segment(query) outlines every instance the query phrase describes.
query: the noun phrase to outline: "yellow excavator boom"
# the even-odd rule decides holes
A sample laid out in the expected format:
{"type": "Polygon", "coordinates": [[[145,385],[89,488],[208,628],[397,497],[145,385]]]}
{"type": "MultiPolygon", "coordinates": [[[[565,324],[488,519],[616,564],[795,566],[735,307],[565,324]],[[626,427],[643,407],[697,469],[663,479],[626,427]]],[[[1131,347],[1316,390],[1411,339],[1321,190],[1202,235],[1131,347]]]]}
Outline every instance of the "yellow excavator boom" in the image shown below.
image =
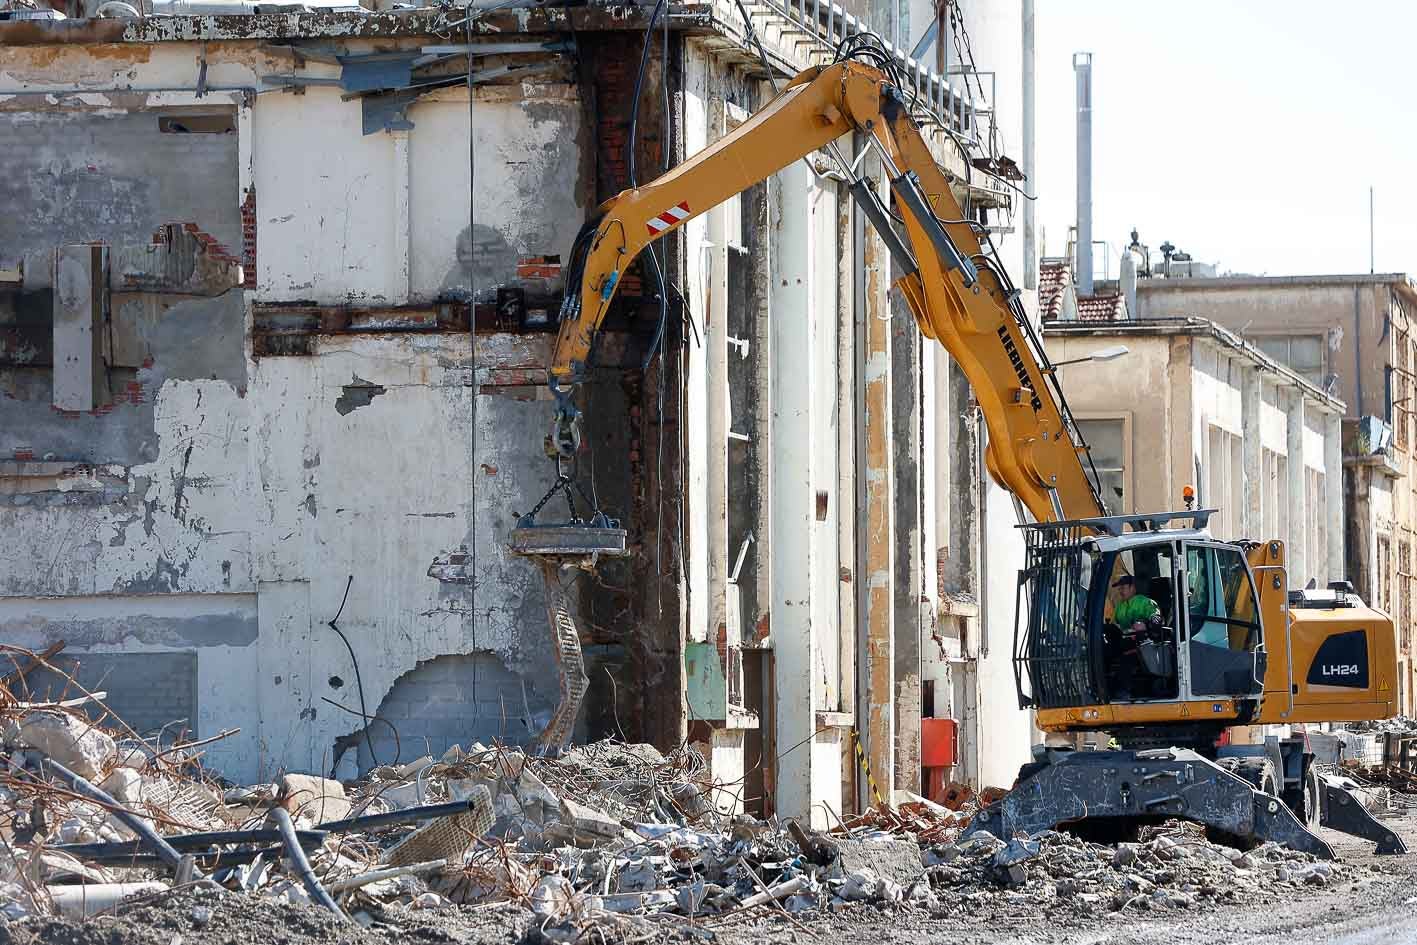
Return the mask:
{"type": "MultiPolygon", "coordinates": [[[[870,137],[881,150],[906,240],[896,262],[906,272],[897,282],[923,334],[942,343],[970,381],[989,431],[988,466],[996,481],[1016,495],[1036,521],[1054,521],[1107,514],[1084,465],[1086,448],[1071,423],[1048,362],[1027,325],[1022,306],[1005,273],[982,250],[976,224],[967,219],[901,95],[883,72],[869,65],[846,61],[801,72],[777,97],[738,128],[649,184],[625,191],[603,204],[572,260],[572,275],[550,372],[553,387],[562,388],[581,379],[596,336],[626,269],[645,246],[782,168],[854,131],[870,137]]],[[[875,200],[860,186],[852,188],[854,198],[875,200]]],[[[889,228],[888,217],[880,207],[873,220],[889,228]]]]}
{"type": "MultiPolygon", "coordinates": [[[[1131,740],[1129,750],[1051,754],[1024,769],[1017,790],[978,813],[969,830],[993,830],[1002,838],[1083,819],[1131,826],[1181,815],[1229,835],[1282,841],[1324,856],[1332,851],[1297,820],[1295,813],[1379,840],[1380,849],[1400,850],[1400,839],[1377,823],[1360,822],[1342,786],[1321,781],[1298,739],[1252,751],[1232,745],[1223,760],[1215,743],[1223,729],[1238,723],[1373,718],[1392,714],[1392,622],[1343,595],[1328,608],[1291,612],[1279,542],[1234,573],[1246,581],[1257,572],[1262,583],[1237,595],[1200,581],[1220,546],[1201,525],[1184,534],[1156,523],[1175,516],[1110,516],[1096,488],[1086,448],[1019,298],[1002,267],[980,242],[983,229],[960,205],[913,117],[905,93],[879,68],[849,59],[803,72],[751,119],[651,183],[627,190],[602,205],[576,238],[549,379],[559,405],[552,452],[567,460],[578,443],[570,388],[580,381],[623,275],[645,246],[779,170],[853,132],[878,149],[893,201],[889,211],[865,179],[850,180],[850,195],[879,233],[894,261],[895,281],[923,334],[944,346],[969,381],[988,429],[987,464],[993,478],[1016,497],[1032,519],[1030,554],[1053,570],[1030,564],[1030,614],[1018,661],[1033,675],[1037,725],[1054,733],[1100,728],[1131,740]],[[1112,682],[1100,604],[1109,584],[1083,581],[1084,558],[1098,554],[1103,533],[1117,559],[1145,545],[1197,556],[1195,594],[1188,598],[1183,579],[1191,564],[1152,575],[1171,586],[1176,606],[1159,642],[1147,639],[1155,675],[1169,683],[1171,694],[1134,697],[1122,681],[1112,682]],[[1174,744],[1184,738],[1195,748],[1153,750],[1148,743],[1174,744]],[[1210,597],[1227,599],[1229,611],[1207,610],[1210,597]]],[[[521,554],[584,558],[588,550],[561,533],[581,532],[623,554],[625,532],[598,512],[590,529],[537,527],[533,513],[523,519],[521,554]]],[[[558,489],[572,481],[558,466],[558,489]]]]}

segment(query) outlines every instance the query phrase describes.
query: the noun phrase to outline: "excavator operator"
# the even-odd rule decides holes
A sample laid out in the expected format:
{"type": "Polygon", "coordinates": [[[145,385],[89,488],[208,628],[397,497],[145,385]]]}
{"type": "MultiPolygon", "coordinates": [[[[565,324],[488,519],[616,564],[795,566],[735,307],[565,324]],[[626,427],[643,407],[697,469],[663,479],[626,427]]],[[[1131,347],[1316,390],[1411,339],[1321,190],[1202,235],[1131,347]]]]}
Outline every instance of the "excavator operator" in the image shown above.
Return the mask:
{"type": "Polygon", "coordinates": [[[1113,621],[1106,631],[1114,658],[1114,697],[1122,701],[1155,696],[1160,681],[1142,659],[1141,646],[1147,642],[1159,642],[1164,633],[1161,609],[1155,600],[1138,592],[1135,576],[1124,573],[1113,582],[1112,587],[1118,595],[1113,608],[1113,621]]]}
{"type": "Polygon", "coordinates": [[[1147,623],[1160,621],[1160,611],[1156,602],[1150,598],[1137,592],[1135,578],[1131,575],[1122,575],[1111,586],[1118,591],[1118,599],[1114,609],[1114,621],[1126,632],[1139,632],[1145,629],[1147,623]]]}

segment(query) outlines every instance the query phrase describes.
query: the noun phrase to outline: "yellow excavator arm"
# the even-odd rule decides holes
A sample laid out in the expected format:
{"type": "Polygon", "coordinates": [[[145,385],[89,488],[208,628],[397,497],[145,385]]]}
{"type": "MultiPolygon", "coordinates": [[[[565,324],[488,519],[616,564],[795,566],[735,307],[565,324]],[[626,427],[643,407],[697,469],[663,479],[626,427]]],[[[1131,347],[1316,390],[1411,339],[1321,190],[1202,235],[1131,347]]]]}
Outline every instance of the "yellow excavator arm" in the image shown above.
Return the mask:
{"type": "Polygon", "coordinates": [[[967,220],[901,95],[882,71],[859,62],[845,61],[801,72],[774,100],[733,131],[652,182],[621,193],[601,206],[573,249],[561,324],[549,373],[565,421],[574,414],[567,389],[581,379],[595,339],[626,269],[645,246],[784,167],[854,131],[868,136],[880,149],[904,235],[897,233],[871,187],[859,179],[851,187],[852,195],[882,235],[903,274],[896,282],[924,334],[944,345],[971,383],[989,431],[988,467],[995,480],[1018,497],[1035,521],[1059,521],[1107,514],[1085,465],[1087,449],[1072,423],[1044,352],[1029,328],[1016,291],[993,257],[982,252],[976,223],[967,220]]]}
{"type": "MultiPolygon", "coordinates": [[[[1291,618],[1280,544],[1249,560],[1261,577],[1262,629],[1254,620],[1253,590],[1217,611],[1207,591],[1192,601],[1177,596],[1178,612],[1194,621],[1172,627],[1170,640],[1133,640],[1137,668],[1171,683],[1171,692],[1135,697],[1123,682],[1124,641],[1109,647],[1098,608],[1108,585],[1084,581],[1085,542],[1106,533],[1119,545],[1138,530],[1160,530],[1179,515],[1110,517],[1089,474],[1090,461],[1049,363],[1005,271],[980,242],[982,227],[967,218],[910,114],[909,104],[886,72],[850,59],[800,73],[770,104],[732,132],[656,180],[606,201],[582,230],[573,249],[549,383],[559,403],[552,453],[568,459],[578,443],[570,388],[580,380],[623,274],[644,247],[714,206],[848,133],[859,133],[878,149],[893,201],[889,211],[863,178],[848,182],[852,198],[878,231],[894,261],[899,288],[924,335],[942,344],[969,380],[988,428],[987,468],[1035,520],[1029,547],[1032,596],[1017,648],[1031,683],[1037,723],[1052,733],[1104,728],[1132,747],[1090,752],[1048,752],[1021,772],[1019,788],[977,813],[966,833],[987,830],[1002,838],[1088,820],[1104,831],[1180,816],[1245,840],[1274,840],[1327,857],[1332,850],[1302,826],[1294,814],[1378,841],[1381,852],[1401,852],[1401,838],[1369,817],[1343,786],[1321,779],[1300,738],[1227,748],[1224,767],[1215,743],[1224,727],[1242,723],[1388,717],[1395,664],[1391,621],[1347,599],[1291,618]],[[1221,642],[1184,635],[1182,627],[1224,626],[1221,642]],[[1081,520],[1086,524],[1052,529],[1046,523],[1081,520]],[[1268,672],[1261,639],[1273,649],[1268,672]]],[[[537,527],[532,513],[523,519],[521,554],[584,558],[588,549],[624,553],[625,532],[598,512],[589,529],[537,527]]],[[[1142,538],[1198,562],[1157,575],[1168,583],[1187,573],[1209,582],[1206,561],[1219,561],[1201,511],[1197,528],[1142,538]]],[[[577,649],[572,673],[563,672],[562,693],[584,692],[577,649]]],[[[558,464],[558,489],[572,482],[558,464]]]]}

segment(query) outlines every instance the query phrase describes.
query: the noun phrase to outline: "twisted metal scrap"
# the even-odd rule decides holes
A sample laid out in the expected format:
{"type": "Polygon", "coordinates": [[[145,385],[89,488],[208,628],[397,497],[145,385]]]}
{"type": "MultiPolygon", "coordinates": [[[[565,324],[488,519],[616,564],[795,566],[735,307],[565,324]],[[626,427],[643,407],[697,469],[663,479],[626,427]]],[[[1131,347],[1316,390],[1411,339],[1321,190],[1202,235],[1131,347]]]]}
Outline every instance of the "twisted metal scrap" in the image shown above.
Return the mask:
{"type": "Polygon", "coordinates": [[[558,578],[558,565],[551,558],[539,557],[538,561],[546,588],[548,615],[552,633],[553,653],[558,669],[559,701],[545,729],[537,738],[537,744],[545,753],[558,754],[563,751],[571,739],[589,682],[585,672],[579,632],[572,617],[569,596],[558,578]]]}

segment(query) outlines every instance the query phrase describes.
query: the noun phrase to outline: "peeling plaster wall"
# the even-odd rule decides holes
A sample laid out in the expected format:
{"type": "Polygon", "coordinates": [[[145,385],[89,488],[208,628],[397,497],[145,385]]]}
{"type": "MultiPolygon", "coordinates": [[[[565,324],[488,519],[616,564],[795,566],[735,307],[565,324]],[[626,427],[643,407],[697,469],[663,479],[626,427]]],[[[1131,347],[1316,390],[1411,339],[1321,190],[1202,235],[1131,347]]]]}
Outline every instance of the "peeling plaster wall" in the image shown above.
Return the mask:
{"type": "Polygon", "coordinates": [[[338,613],[348,583],[349,595],[338,623],[358,656],[367,699],[376,704],[404,672],[441,654],[491,651],[513,671],[543,680],[555,674],[542,632],[546,620],[538,573],[502,549],[516,511],[530,508],[545,483],[544,463],[526,437],[510,436],[507,431],[541,432],[546,406],[538,401],[486,395],[478,406],[476,432],[471,425],[470,350],[466,338],[414,337],[396,339],[340,338],[314,359],[276,358],[262,360],[252,381],[260,449],[254,458],[271,535],[256,559],[256,579],[263,601],[269,585],[296,619],[284,637],[280,653],[264,656],[264,750],[292,764],[319,768],[336,737],[357,728],[354,717],[322,701],[323,696],[354,708],[358,699],[350,686],[332,688],[329,677],[356,678],[347,653],[326,623],[338,613]],[[465,586],[440,584],[425,573],[439,551],[477,546],[481,585],[475,602],[465,586]],[[344,416],[334,404],[354,376],[386,388],[386,393],[344,416]]]}
{"type": "MultiPolygon", "coordinates": [[[[17,265],[25,254],[49,251],[63,243],[102,240],[115,244],[146,243],[158,226],[175,221],[191,221],[226,247],[241,246],[241,221],[237,197],[237,143],[234,135],[160,133],[157,112],[113,109],[103,96],[78,109],[25,110],[23,101],[0,102],[0,165],[8,169],[0,183],[0,205],[12,211],[0,215],[0,265],[17,265]]],[[[157,394],[168,380],[221,379],[227,388],[244,389],[246,368],[240,342],[245,309],[239,291],[213,298],[115,296],[108,337],[117,374],[115,403],[106,412],[59,414],[52,406],[52,371],[36,362],[7,368],[0,362],[0,398],[5,422],[0,427],[0,457],[26,452],[63,461],[132,466],[155,461],[158,444],[153,432],[157,394]]],[[[48,292],[21,296],[21,305],[48,306],[48,292]]],[[[0,328],[4,328],[4,303],[0,301],[0,328]]],[[[25,332],[21,340],[37,341],[25,332]]]]}
{"type": "MultiPolygon", "coordinates": [[[[144,294],[113,297],[150,362],[136,369],[142,400],[73,418],[0,395],[0,640],[37,648],[63,638],[67,653],[196,653],[196,734],[239,726],[242,734],[210,746],[208,760],[235,780],[268,777],[280,769],[329,770],[337,744],[361,723],[326,699],[357,710],[356,675],[346,648],[326,623],[335,617],[356,655],[369,709],[381,704],[401,677],[442,655],[480,653],[510,674],[539,681],[534,714],[555,689],[540,576],[502,550],[506,533],[551,482],[540,446],[549,406],[516,380],[546,364],[549,335],[479,335],[477,378],[467,334],[321,335],[313,356],[252,359],[243,336],[251,303],[303,300],[353,304],[431,300],[458,266],[458,239],[468,224],[468,100],[460,89],[428,97],[410,109],[407,137],[362,134],[359,107],[327,89],[254,95],[209,161],[134,150],[107,129],[150,126],[155,108],[192,95],[200,45],[11,48],[0,52],[0,127],[44,130],[46,148],[64,147],[81,183],[94,154],[112,178],[134,180],[126,204],[104,190],[92,199],[123,214],[93,231],[79,229],[42,179],[6,183],[7,224],[0,221],[0,260],[74,239],[146,240],[157,223],[193,217],[228,246],[260,251],[247,290],[169,307],[144,294]],[[9,93],[118,88],[180,90],[112,97],[103,92],[102,115],[53,113],[73,95],[20,104],[9,93]],[[478,549],[478,593],[427,577],[434,555],[461,547],[478,549]],[[46,479],[25,478],[26,461],[52,455],[65,469],[46,479]]],[[[477,220],[505,242],[512,257],[566,253],[592,199],[580,147],[582,105],[576,87],[523,85],[479,92],[475,105],[477,220]]],[[[207,79],[213,89],[254,87],[262,74],[289,70],[289,58],[261,55],[253,43],[210,43],[207,79]]],[[[440,679],[453,719],[460,718],[459,680],[440,679]]],[[[213,92],[217,104],[245,94],[213,92]]]]}

